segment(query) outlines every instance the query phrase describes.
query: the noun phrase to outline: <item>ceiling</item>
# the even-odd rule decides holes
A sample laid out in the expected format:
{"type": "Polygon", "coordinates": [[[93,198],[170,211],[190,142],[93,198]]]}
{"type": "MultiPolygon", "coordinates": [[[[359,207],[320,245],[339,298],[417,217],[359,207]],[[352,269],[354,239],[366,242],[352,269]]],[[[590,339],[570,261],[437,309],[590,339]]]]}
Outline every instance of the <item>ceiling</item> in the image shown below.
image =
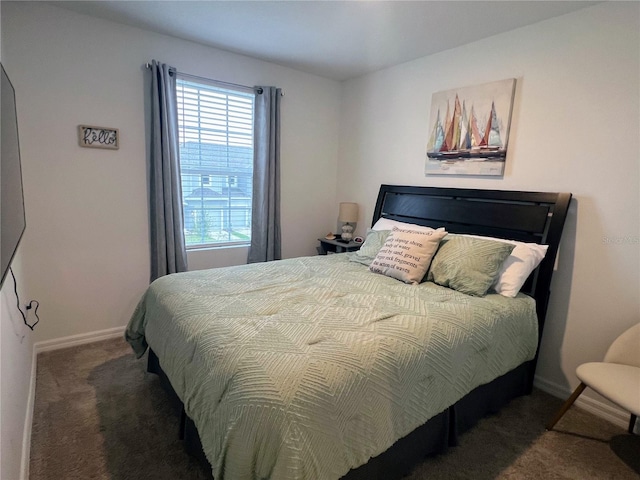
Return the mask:
{"type": "Polygon", "coordinates": [[[165,34],[271,62],[306,72],[337,80],[345,80],[564,14],[598,3],[584,1],[331,1],[56,1],[51,3],[73,11],[165,34]]]}

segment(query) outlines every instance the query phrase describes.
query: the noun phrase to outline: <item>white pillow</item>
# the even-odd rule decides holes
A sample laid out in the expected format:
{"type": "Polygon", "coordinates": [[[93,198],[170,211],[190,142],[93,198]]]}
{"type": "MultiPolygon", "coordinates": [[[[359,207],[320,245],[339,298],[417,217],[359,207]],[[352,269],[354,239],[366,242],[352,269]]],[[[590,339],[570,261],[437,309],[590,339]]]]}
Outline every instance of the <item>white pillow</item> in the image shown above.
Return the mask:
{"type": "Polygon", "coordinates": [[[444,228],[412,230],[393,227],[383,246],[379,251],[369,267],[372,272],[382,274],[412,284],[417,284],[421,282],[427,271],[432,259],[438,248],[440,241],[447,233],[444,228]]]}
{"type": "Polygon", "coordinates": [[[377,231],[384,230],[391,230],[395,227],[402,229],[405,229],[417,231],[433,231],[433,228],[409,223],[402,222],[394,220],[381,217],[373,226],[371,230],[377,231]]]}
{"type": "Polygon", "coordinates": [[[486,237],[471,235],[463,235],[465,236],[492,240],[515,245],[515,247],[504,262],[500,269],[497,277],[492,286],[495,291],[504,296],[511,297],[515,297],[520,290],[531,273],[540,263],[546,254],[549,245],[542,245],[534,243],[528,243],[491,237],[486,237]]]}

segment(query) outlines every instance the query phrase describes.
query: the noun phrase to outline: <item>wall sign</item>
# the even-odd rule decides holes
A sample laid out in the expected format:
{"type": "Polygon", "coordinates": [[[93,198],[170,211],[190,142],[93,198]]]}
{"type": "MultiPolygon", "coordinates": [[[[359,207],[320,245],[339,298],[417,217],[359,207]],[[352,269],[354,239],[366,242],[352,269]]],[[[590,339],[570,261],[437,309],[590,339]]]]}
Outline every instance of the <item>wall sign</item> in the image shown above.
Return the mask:
{"type": "Polygon", "coordinates": [[[109,128],[84,125],[78,125],[79,141],[79,145],[83,147],[93,148],[114,149],[119,149],[119,130],[114,128],[109,128]]]}

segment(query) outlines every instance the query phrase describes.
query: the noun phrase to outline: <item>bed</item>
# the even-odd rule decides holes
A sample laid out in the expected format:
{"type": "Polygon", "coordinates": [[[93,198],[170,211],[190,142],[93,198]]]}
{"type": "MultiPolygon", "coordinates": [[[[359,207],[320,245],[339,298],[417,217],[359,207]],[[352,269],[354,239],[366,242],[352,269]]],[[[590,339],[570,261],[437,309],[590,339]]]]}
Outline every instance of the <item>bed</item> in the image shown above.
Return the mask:
{"type": "Polygon", "coordinates": [[[140,357],[149,348],[148,370],[158,374],[183,405],[182,434],[189,449],[208,460],[216,479],[275,478],[399,478],[428,454],[445,451],[482,416],[499,409],[505,402],[531,391],[538,347],[546,314],[555,259],[571,195],[563,193],[518,192],[381,185],[371,226],[383,219],[445,230],[452,235],[438,245],[431,267],[457,237],[479,236],[548,245],[545,257],[513,299],[491,292],[477,297],[427,280],[411,286],[388,276],[374,273],[354,254],[329,255],[171,275],[155,281],[138,304],[125,336],[140,357]]]}

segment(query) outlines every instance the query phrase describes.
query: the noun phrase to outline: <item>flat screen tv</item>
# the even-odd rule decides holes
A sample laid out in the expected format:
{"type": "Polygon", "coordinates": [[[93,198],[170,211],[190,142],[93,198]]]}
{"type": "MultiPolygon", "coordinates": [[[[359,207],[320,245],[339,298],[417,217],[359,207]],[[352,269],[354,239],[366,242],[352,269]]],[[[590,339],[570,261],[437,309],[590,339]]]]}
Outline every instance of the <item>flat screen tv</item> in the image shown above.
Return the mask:
{"type": "Polygon", "coordinates": [[[15,96],[15,91],[3,67],[0,63],[1,71],[0,95],[1,99],[0,116],[0,237],[0,266],[2,277],[0,284],[0,288],[4,281],[25,229],[26,225],[18,131],[15,96]]]}

